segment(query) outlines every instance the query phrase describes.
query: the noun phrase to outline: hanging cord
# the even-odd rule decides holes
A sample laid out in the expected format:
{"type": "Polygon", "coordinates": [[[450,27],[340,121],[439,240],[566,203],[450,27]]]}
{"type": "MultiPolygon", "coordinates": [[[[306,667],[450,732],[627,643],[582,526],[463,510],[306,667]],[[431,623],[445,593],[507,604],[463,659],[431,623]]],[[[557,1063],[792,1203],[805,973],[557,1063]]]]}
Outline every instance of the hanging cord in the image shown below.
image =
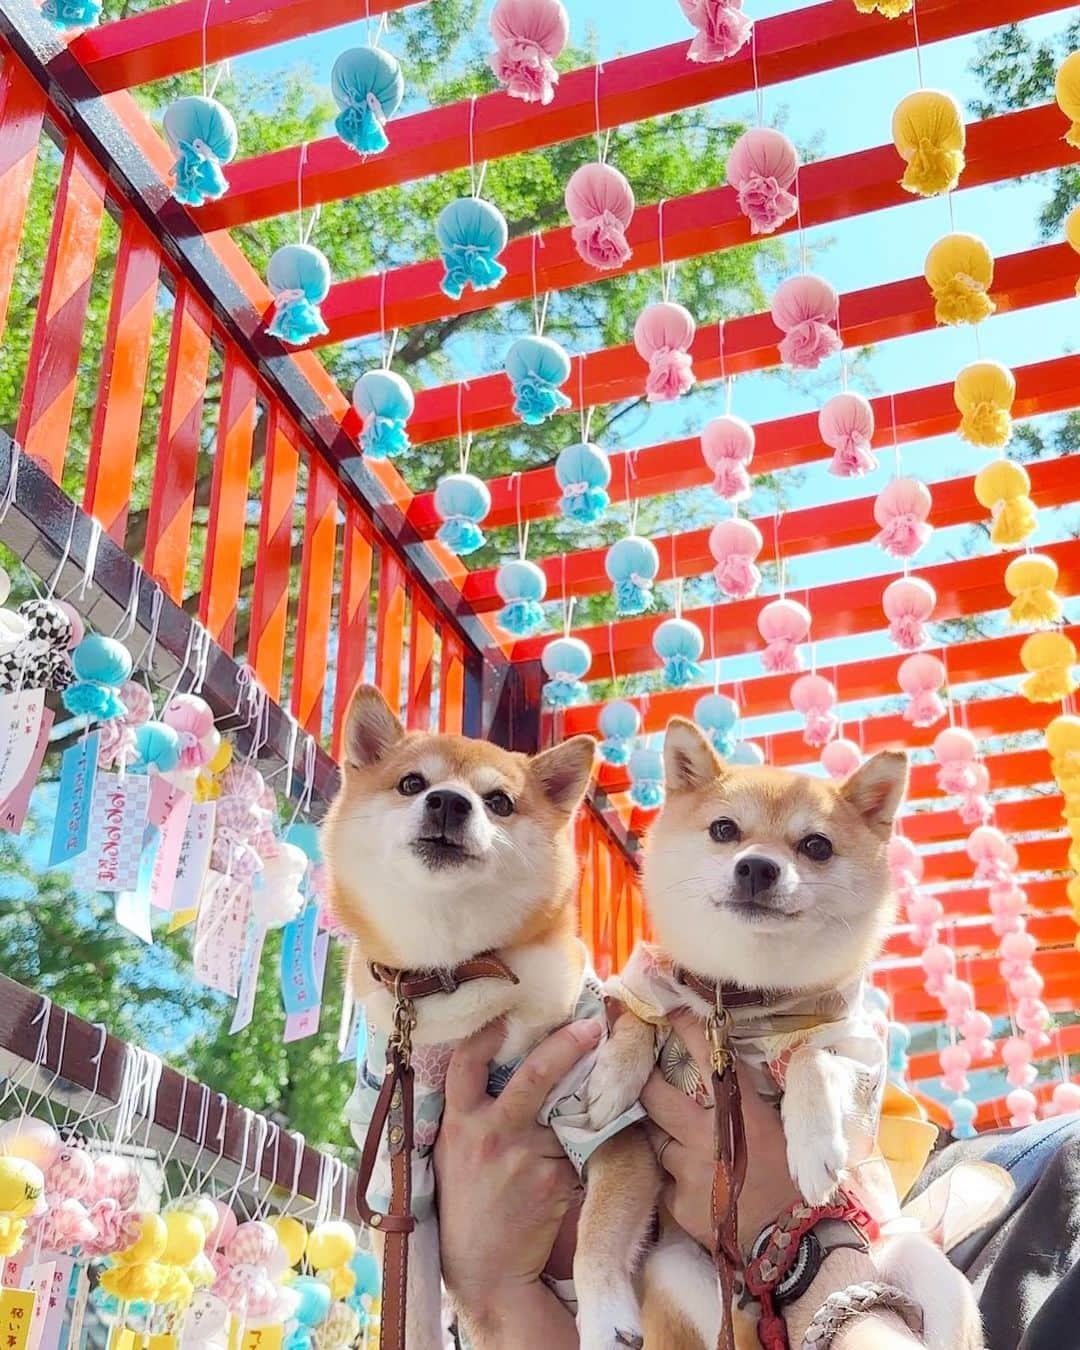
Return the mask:
{"type": "Polygon", "coordinates": [[[529,521],[523,521],[521,494],[522,472],[516,469],[510,476],[515,498],[515,513],[518,553],[519,559],[525,561],[527,554],[529,531],[529,521]]]}
{"type": "Polygon", "coordinates": [[[398,340],[400,331],[396,326],[387,337],[386,306],[386,296],[388,275],[384,270],[380,275],[379,298],[379,311],[380,339],[385,343],[382,366],[385,371],[390,369],[398,340]]]}
{"type": "Polygon", "coordinates": [[[764,126],[763,95],[759,76],[757,38],[758,31],[756,23],[752,28],[750,41],[751,49],[752,77],[753,77],[757,125],[760,127],[764,126]]]}
{"type": "Polygon", "coordinates": [[[783,514],[783,510],[777,510],[774,516],[774,554],[777,573],[778,594],[780,599],[785,599],[785,574],[784,561],[781,554],[780,539],[780,527],[783,514]]]}
{"type": "Polygon", "coordinates": [[[603,63],[598,61],[594,68],[594,108],[595,134],[597,149],[597,156],[599,164],[605,164],[609,153],[612,132],[609,128],[606,133],[602,132],[600,104],[600,77],[603,71],[603,63]]]}
{"type": "Polygon", "coordinates": [[[480,198],[488,165],[486,159],[481,165],[477,173],[475,150],[475,126],[477,95],[473,94],[470,99],[468,119],[468,141],[470,188],[472,198],[480,198]]]}
{"type": "Polygon", "coordinates": [[[610,619],[607,624],[608,654],[613,689],[614,693],[619,694],[621,690],[621,681],[616,669],[614,637],[614,622],[610,619]]]}
{"type": "Polygon", "coordinates": [[[304,245],[308,244],[321,214],[321,204],[317,204],[314,208],[306,230],[304,226],[303,215],[304,210],[303,201],[303,174],[307,159],[308,141],[301,142],[298,160],[297,179],[297,191],[298,237],[300,244],[304,245]]]}
{"type": "Polygon", "coordinates": [[[71,518],[66,538],[59,561],[55,570],[47,585],[46,598],[51,599],[55,594],[64,569],[69,560],[73,542],[74,531],[78,509],[73,503],[71,518]]]}
{"type": "Polygon", "coordinates": [[[457,390],[457,424],[459,469],[462,474],[467,474],[473,439],[472,431],[466,433],[464,427],[464,392],[469,384],[468,380],[459,382],[457,390]]]}
{"type": "Polygon", "coordinates": [[[13,440],[10,444],[10,461],[7,481],[2,494],[0,494],[0,524],[4,521],[16,497],[17,489],[18,472],[21,455],[21,446],[13,440]]]}
{"type": "Polygon", "coordinates": [[[664,211],[668,199],[663,198],[658,201],[657,211],[658,249],[662,299],[666,302],[670,300],[675,274],[675,263],[666,263],[664,245],[664,211]]]}
{"type": "Polygon", "coordinates": [[[565,552],[561,556],[561,599],[563,614],[563,637],[569,637],[571,632],[572,619],[575,603],[575,597],[567,597],[567,577],[566,573],[567,559],[565,552]]]}
{"type": "Polygon", "coordinates": [[[120,619],[113,630],[112,635],[116,639],[124,641],[131,637],[136,625],[139,603],[141,582],[144,575],[142,565],[137,561],[133,569],[132,582],[127,603],[120,619]]]}
{"type": "Polygon", "coordinates": [[[305,741],[304,752],[304,783],[302,791],[289,820],[289,829],[294,825],[302,812],[308,813],[311,808],[315,777],[315,770],[317,759],[317,743],[313,735],[308,734],[305,741]]]}
{"type": "Polygon", "coordinates": [[[632,480],[636,479],[637,450],[632,450],[624,453],[623,458],[626,496],[628,505],[628,532],[631,536],[636,534],[637,530],[640,502],[636,497],[632,487],[632,480]]]}
{"type": "Polygon", "coordinates": [[[585,369],[586,357],[582,352],[579,357],[578,368],[578,388],[579,410],[582,443],[588,443],[590,435],[594,410],[591,406],[586,408],[585,379],[585,369]]]}
{"type": "Polygon", "coordinates": [[[546,291],[541,302],[539,297],[538,284],[538,265],[537,250],[544,247],[542,235],[537,231],[532,234],[531,265],[532,296],[534,323],[535,331],[537,336],[542,336],[546,321],[549,299],[549,295],[546,291]]]}
{"type": "Polygon", "coordinates": [[[925,88],[922,59],[917,0],[912,0],[911,14],[912,14],[913,37],[919,89],[925,88]]]}
{"type": "Polygon", "coordinates": [[[719,605],[711,604],[709,610],[709,635],[710,653],[713,669],[713,694],[719,693],[720,673],[720,665],[717,652],[716,641],[716,613],[719,605]]]}
{"type": "Polygon", "coordinates": [[[898,479],[901,475],[901,452],[898,434],[898,428],[895,391],[890,394],[891,430],[894,454],[895,475],[898,479]]]}

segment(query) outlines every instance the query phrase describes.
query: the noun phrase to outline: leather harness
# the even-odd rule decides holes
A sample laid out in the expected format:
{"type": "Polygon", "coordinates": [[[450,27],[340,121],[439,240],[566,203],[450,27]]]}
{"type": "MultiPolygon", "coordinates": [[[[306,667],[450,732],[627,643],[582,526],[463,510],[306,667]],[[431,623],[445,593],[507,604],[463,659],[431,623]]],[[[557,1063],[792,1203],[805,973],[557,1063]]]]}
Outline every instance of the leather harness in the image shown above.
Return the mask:
{"type": "Polygon", "coordinates": [[[395,969],[379,962],[369,962],[370,975],[394,997],[393,1029],[388,1039],[385,1074],[367,1131],[356,1176],[356,1205],[363,1222],[384,1235],[382,1274],[380,1346],[384,1350],[406,1350],[406,1319],[408,1264],[408,1238],[416,1224],[411,1212],[412,1154],[414,1141],[412,1033],[416,1025],[415,1001],[436,994],[450,994],[464,984],[480,979],[495,979],[517,984],[519,979],[494,952],[484,952],[448,970],[418,971],[395,969]],[[391,1194],[387,1213],[373,1211],[367,1203],[367,1190],[376,1165],[380,1143],[385,1131],[390,1156],[391,1194]]]}

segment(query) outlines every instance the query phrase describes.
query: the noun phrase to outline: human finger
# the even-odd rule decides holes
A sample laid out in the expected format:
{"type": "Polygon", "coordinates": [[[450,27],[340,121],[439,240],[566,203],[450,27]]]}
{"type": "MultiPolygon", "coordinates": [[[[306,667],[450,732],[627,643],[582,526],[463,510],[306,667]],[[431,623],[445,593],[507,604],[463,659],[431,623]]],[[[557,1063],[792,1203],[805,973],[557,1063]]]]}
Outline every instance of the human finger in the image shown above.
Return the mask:
{"type": "Polygon", "coordinates": [[[671,1176],[680,1174],[687,1150],[683,1145],[651,1122],[646,1122],[646,1132],[658,1163],[671,1176]]]}
{"type": "Polygon", "coordinates": [[[505,1022],[498,1018],[458,1044],[451,1053],[445,1085],[446,1109],[457,1111],[468,1111],[476,1108],[486,1097],[490,1065],[505,1037],[505,1022]]]}
{"type": "Polygon", "coordinates": [[[603,1029],[597,1019],[589,1018],[572,1022],[549,1035],[535,1047],[515,1070],[498,1100],[500,1108],[508,1124],[520,1126],[535,1120],[549,1093],[586,1053],[598,1045],[603,1029]]]}
{"type": "Polygon", "coordinates": [[[668,1083],[658,1069],[654,1069],[641,1092],[640,1100],[650,1119],[666,1133],[682,1144],[688,1143],[703,1109],[680,1089],[668,1083]]]}

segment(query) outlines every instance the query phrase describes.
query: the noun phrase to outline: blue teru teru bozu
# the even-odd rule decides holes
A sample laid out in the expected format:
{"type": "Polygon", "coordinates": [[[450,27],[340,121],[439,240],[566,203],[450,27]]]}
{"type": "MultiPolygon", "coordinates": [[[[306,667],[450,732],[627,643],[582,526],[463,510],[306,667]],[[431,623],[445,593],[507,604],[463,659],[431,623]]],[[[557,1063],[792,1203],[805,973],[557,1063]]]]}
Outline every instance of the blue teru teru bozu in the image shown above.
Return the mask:
{"type": "Polygon", "coordinates": [[[737,743],[735,729],[739,719],[739,707],[729,696],[715,692],[702,695],[697,701],[694,708],[694,721],[707,735],[715,751],[724,758],[730,758],[737,743]]]}
{"type": "Polygon", "coordinates": [[[729,763],[749,767],[759,767],[765,763],[765,755],[761,747],[754,742],[739,740],[735,745],[729,757],[729,763]]]}
{"type": "Polygon", "coordinates": [[[623,766],[629,763],[633,741],[639,733],[641,726],[641,717],[635,705],[622,699],[606,703],[599,716],[599,728],[602,738],[599,747],[601,758],[610,765],[623,766]]]}
{"type": "Polygon", "coordinates": [[[440,284],[442,292],[455,301],[460,298],[467,286],[476,291],[486,291],[496,288],[506,275],[506,269],[497,259],[508,242],[508,228],[504,217],[497,207],[479,198],[471,196],[453,201],[443,208],[436,221],[435,232],[446,274],[440,284]]]}
{"type": "Polygon", "coordinates": [[[384,127],[400,106],[404,92],[404,80],[399,62],[389,52],[374,46],[360,46],[343,51],[335,61],[331,74],[331,92],[340,110],[334,126],[342,141],[360,154],[374,154],[385,150],[390,141],[384,127]]]}
{"type": "Polygon", "coordinates": [[[549,707],[564,708],[582,701],[586,696],[587,691],[584,681],[592,663],[592,651],[583,640],[568,636],[554,639],[546,644],[541,655],[541,662],[545,673],[548,677],[543,689],[543,700],[549,707]]]}
{"type": "Polygon", "coordinates": [[[517,637],[533,635],[544,627],[545,617],[543,606],[547,588],[547,577],[538,565],[526,559],[519,558],[509,560],[501,564],[496,574],[495,588],[504,605],[497,615],[497,623],[505,631],[517,637]]]}
{"type": "Polygon", "coordinates": [[[304,346],[315,336],[328,334],[329,330],[323,319],[319,306],[329,293],[332,272],[324,254],[312,245],[297,243],[282,246],[273,253],[267,268],[267,283],[274,297],[274,313],[267,332],[292,346],[304,346]]]}
{"type": "Polygon", "coordinates": [[[679,689],[700,681],[703,674],[700,659],[704,650],[704,637],[699,627],[691,621],[678,617],[662,621],[655,630],[652,641],[654,651],[663,663],[664,680],[669,687],[679,689]]]}
{"type": "Polygon", "coordinates": [[[657,810],[664,802],[664,766],[662,752],[648,746],[638,746],[632,752],[629,759],[629,772],[631,781],[630,796],[634,804],[644,810],[657,810]]]}
{"type": "Polygon", "coordinates": [[[480,525],[491,509],[491,497],[486,482],[466,472],[444,475],[437,484],[434,495],[434,507],[442,522],[437,533],[438,539],[456,555],[465,556],[479,549],[486,539],[480,525]]]}
{"type": "Polygon", "coordinates": [[[563,517],[585,524],[597,523],[604,517],[610,500],[607,489],[613,476],[609,455],[598,446],[589,442],[578,442],[565,447],[560,453],[555,464],[555,475],[562,492],[559,507],[563,517]]]}
{"type": "Polygon", "coordinates": [[[658,552],[652,541],[642,536],[630,535],[617,541],[609,548],[605,560],[605,570],[613,585],[617,612],[621,616],[641,615],[650,608],[653,596],[653,584],[659,571],[660,562],[658,552]]]}
{"type": "Polygon", "coordinates": [[[411,448],[406,425],[414,410],[415,398],[412,388],[399,373],[384,369],[375,369],[364,372],[357,381],[353,390],[353,404],[362,421],[360,441],[364,453],[371,459],[384,459],[401,453],[411,448]]]}
{"type": "Polygon", "coordinates": [[[41,12],[43,17],[62,30],[87,28],[97,24],[102,10],[101,0],[44,0],[41,12]]]}
{"type": "Polygon", "coordinates": [[[570,357],[560,345],[550,339],[535,334],[515,339],[506,355],[504,368],[510,380],[514,396],[513,411],[527,425],[540,425],[556,413],[571,406],[571,400],[559,388],[569,379],[571,368],[570,357]]]}
{"type": "Polygon", "coordinates": [[[183,204],[196,208],[223,196],[229,187],[221,166],[233,161],[238,149],[238,133],[232,114],[221,102],[208,96],[185,96],[168,105],[163,118],[163,129],[170,148],[177,157],[173,167],[174,183],[172,195],[183,204]]]}

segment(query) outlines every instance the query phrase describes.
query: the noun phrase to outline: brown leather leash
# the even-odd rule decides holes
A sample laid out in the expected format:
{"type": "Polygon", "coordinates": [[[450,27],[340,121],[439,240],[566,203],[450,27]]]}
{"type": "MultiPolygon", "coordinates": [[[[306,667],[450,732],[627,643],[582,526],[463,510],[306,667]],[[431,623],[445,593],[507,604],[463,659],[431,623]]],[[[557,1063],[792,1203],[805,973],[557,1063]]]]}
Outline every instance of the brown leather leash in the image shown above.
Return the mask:
{"type": "Polygon", "coordinates": [[[484,952],[449,970],[423,971],[400,970],[375,962],[368,963],[371,976],[394,997],[393,1029],[388,1039],[385,1074],[367,1131],[356,1176],[356,1205],[363,1222],[384,1235],[382,1269],[380,1350],[406,1350],[408,1238],[416,1225],[411,1213],[412,1163],[414,1136],[412,1033],[416,1025],[415,1000],[441,993],[450,994],[464,984],[484,977],[518,984],[518,978],[494,952],[484,952]],[[374,1212],[367,1203],[367,1191],[377,1162],[379,1147],[385,1131],[390,1158],[391,1194],[387,1213],[374,1212]]]}

